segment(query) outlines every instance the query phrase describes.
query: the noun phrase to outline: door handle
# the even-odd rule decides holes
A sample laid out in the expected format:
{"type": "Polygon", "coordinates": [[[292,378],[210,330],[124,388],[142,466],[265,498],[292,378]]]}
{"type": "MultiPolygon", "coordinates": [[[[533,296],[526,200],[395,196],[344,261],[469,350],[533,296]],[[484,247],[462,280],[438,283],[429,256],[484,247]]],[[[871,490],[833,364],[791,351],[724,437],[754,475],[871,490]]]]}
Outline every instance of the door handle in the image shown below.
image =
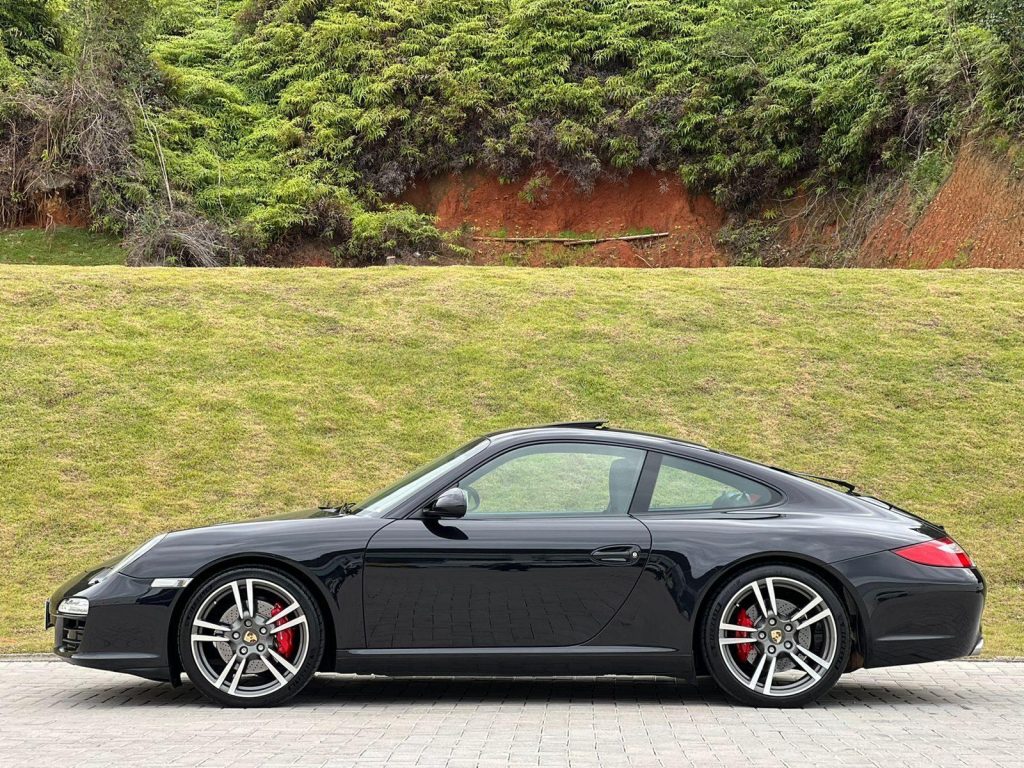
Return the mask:
{"type": "Polygon", "coordinates": [[[630,565],[639,562],[641,549],[638,545],[613,545],[599,548],[591,552],[591,559],[601,564],[612,565],[630,565]]]}

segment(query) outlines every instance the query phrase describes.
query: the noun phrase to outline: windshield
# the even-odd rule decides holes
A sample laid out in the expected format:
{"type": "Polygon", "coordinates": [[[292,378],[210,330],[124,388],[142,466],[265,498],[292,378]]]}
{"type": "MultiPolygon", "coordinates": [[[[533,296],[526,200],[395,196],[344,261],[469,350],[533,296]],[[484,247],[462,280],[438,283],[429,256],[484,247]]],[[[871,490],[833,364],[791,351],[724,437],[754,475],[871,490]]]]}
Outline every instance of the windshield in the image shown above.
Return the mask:
{"type": "Polygon", "coordinates": [[[484,449],[489,443],[489,439],[483,438],[461,447],[415,470],[391,486],[367,498],[356,507],[356,515],[371,517],[380,517],[410,497],[461,462],[484,449]]]}

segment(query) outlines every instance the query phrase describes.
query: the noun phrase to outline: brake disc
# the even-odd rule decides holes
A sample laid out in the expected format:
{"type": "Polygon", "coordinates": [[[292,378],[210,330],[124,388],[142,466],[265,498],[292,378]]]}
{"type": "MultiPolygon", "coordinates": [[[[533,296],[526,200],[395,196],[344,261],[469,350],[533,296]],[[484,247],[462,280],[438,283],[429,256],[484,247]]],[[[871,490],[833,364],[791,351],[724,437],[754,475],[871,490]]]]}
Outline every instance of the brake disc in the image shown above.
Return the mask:
{"type": "MultiPolygon", "coordinates": [[[[245,668],[246,674],[257,674],[267,671],[267,667],[256,655],[252,654],[245,668]]],[[[221,623],[230,626],[239,619],[239,614],[236,606],[232,606],[223,613],[220,619],[221,623]]],[[[257,599],[257,614],[268,621],[274,606],[263,600],[257,599]]],[[[226,643],[216,643],[215,647],[217,652],[226,664],[232,657],[231,646],[226,643]]]]}
{"type": "MultiPolygon", "coordinates": [[[[788,654],[782,653],[776,655],[776,672],[786,672],[796,668],[796,664],[788,654]]],[[[777,600],[778,615],[782,617],[793,615],[797,610],[797,605],[785,599],[781,598],[777,600]]],[[[808,649],[812,640],[812,630],[804,627],[797,635],[799,645],[808,649]]],[[[746,612],[753,625],[759,612],[752,605],[746,612]]],[[[746,659],[747,663],[755,664],[760,651],[753,650],[746,659]]]]}

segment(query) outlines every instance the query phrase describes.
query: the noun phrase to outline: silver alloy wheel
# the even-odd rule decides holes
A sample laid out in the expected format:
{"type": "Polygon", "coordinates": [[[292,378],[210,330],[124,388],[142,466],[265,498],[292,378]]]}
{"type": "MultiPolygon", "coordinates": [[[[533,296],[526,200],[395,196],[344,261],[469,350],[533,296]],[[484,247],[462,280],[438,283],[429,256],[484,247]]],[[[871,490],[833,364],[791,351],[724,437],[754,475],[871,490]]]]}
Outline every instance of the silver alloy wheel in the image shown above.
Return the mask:
{"type": "Polygon", "coordinates": [[[717,632],[719,649],[727,668],[736,679],[751,690],[767,696],[782,697],[797,695],[814,686],[828,671],[834,662],[838,645],[835,618],[823,599],[815,590],[798,580],[786,577],[767,577],[747,584],[734,594],[722,615],[717,632]],[[741,624],[734,619],[742,614],[748,618],[741,624]]]}
{"type": "Polygon", "coordinates": [[[306,616],[295,597],[281,586],[265,579],[247,578],[229,582],[219,587],[205,599],[196,613],[191,627],[190,644],[193,658],[201,674],[215,687],[233,696],[252,698],[268,695],[285,687],[297,675],[305,660],[309,647],[309,628],[306,616]],[[286,656],[281,654],[281,632],[291,630],[291,648],[286,656]],[[276,605],[282,606],[276,614],[271,615],[276,605]]]}

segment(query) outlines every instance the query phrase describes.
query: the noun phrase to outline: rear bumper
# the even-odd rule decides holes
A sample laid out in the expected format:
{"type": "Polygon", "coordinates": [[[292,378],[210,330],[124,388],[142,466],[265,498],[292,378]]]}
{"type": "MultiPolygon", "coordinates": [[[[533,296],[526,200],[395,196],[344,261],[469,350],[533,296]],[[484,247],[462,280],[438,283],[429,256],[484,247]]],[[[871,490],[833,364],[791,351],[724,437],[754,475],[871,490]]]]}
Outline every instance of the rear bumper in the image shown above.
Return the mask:
{"type": "Polygon", "coordinates": [[[985,602],[986,587],[981,573],[976,569],[932,567],[913,563],[890,552],[881,552],[833,564],[853,588],[859,616],[859,638],[866,667],[893,666],[957,658],[979,653],[982,646],[981,620],[985,602]]]}

